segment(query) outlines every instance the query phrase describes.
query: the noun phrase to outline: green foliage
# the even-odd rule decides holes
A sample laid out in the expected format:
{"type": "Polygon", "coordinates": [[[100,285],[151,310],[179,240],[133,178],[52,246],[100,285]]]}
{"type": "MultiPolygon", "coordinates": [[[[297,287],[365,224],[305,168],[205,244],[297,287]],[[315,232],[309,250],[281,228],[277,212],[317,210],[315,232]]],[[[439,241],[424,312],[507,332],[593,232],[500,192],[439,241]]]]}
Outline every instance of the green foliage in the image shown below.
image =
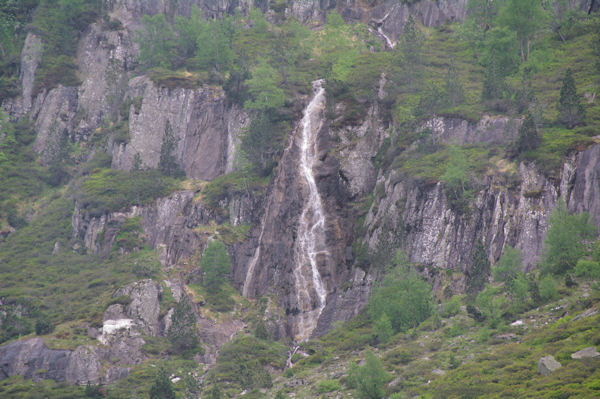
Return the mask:
{"type": "Polygon", "coordinates": [[[81,207],[92,216],[100,216],[108,212],[113,212],[126,209],[133,205],[141,205],[160,197],[168,195],[176,187],[174,179],[163,176],[159,171],[151,170],[132,171],[128,172],[108,169],[96,171],[91,175],[83,179],[78,186],[75,196],[81,207]]]}
{"type": "Polygon", "coordinates": [[[232,198],[237,195],[245,193],[256,193],[261,191],[268,181],[256,175],[247,171],[238,171],[222,175],[214,179],[205,186],[202,190],[202,198],[207,205],[212,208],[217,208],[221,201],[232,198]]]}
{"type": "Polygon", "coordinates": [[[251,79],[247,80],[246,84],[248,88],[248,92],[252,99],[245,102],[243,106],[247,109],[263,111],[276,108],[283,106],[285,99],[285,93],[279,86],[281,75],[263,59],[261,59],[251,72],[251,79]]]}
{"type": "Polygon", "coordinates": [[[597,235],[596,227],[590,222],[589,214],[585,213],[578,215],[574,215],[570,214],[563,200],[559,200],[557,205],[550,215],[549,220],[550,227],[544,240],[544,247],[542,261],[543,270],[547,273],[558,274],[562,274],[575,267],[577,261],[585,255],[587,251],[586,241],[595,238],[597,235]]]}
{"type": "Polygon", "coordinates": [[[454,316],[459,313],[461,305],[461,302],[459,297],[458,296],[454,296],[446,303],[445,303],[440,314],[441,317],[448,318],[454,316]]]}
{"type": "Polygon", "coordinates": [[[140,48],[139,62],[146,69],[154,67],[170,68],[175,54],[175,34],[170,24],[168,23],[164,14],[157,14],[153,16],[145,15],[142,19],[142,28],[136,32],[134,39],[140,48]]]}
{"type": "Polygon", "coordinates": [[[167,333],[169,340],[173,347],[175,353],[193,350],[198,346],[199,342],[196,326],[196,318],[191,306],[186,298],[184,296],[179,302],[175,308],[171,320],[171,325],[167,333]]]}
{"type": "Polygon", "coordinates": [[[260,340],[252,336],[247,335],[239,336],[223,346],[219,351],[217,359],[217,363],[212,372],[212,377],[215,382],[228,382],[242,389],[263,388],[270,388],[272,385],[272,379],[267,368],[273,368],[281,370],[285,367],[285,354],[287,348],[278,343],[260,340]]]}
{"type": "Polygon", "coordinates": [[[485,289],[478,294],[475,302],[477,307],[488,321],[490,327],[495,328],[500,323],[502,312],[504,310],[505,302],[504,297],[500,296],[498,290],[488,285],[485,289]]]}
{"type": "Polygon", "coordinates": [[[471,267],[466,271],[466,291],[469,296],[474,297],[484,288],[489,278],[491,270],[490,263],[485,248],[481,239],[478,239],[473,252],[473,259],[471,267]]]}
{"type": "Polygon", "coordinates": [[[321,394],[340,390],[341,386],[340,382],[338,380],[328,379],[330,380],[326,380],[320,381],[317,385],[317,389],[318,393],[322,393],[321,394]]]}
{"type": "Polygon", "coordinates": [[[116,236],[115,246],[122,249],[127,252],[133,251],[142,247],[144,243],[143,231],[140,223],[142,219],[138,216],[133,218],[128,219],[120,226],[119,231],[116,236]]]}
{"type": "Polygon", "coordinates": [[[507,27],[512,31],[516,33],[517,40],[519,40],[521,61],[526,62],[529,58],[531,43],[534,36],[543,23],[545,15],[541,5],[541,0],[531,0],[527,1],[515,0],[506,0],[506,6],[500,10],[500,23],[507,27]]]}
{"type": "Polygon", "coordinates": [[[276,158],[280,153],[282,146],[282,134],[286,129],[287,126],[282,126],[276,123],[272,114],[265,112],[261,112],[252,120],[248,128],[241,139],[241,148],[246,158],[252,165],[258,174],[262,176],[269,175],[275,164],[276,158]]]}
{"type": "Polygon", "coordinates": [[[481,58],[481,62],[485,69],[483,85],[482,98],[486,101],[501,100],[506,98],[508,88],[506,84],[505,78],[517,71],[518,65],[518,56],[515,47],[515,36],[514,32],[506,28],[494,28],[487,34],[481,58]]]}
{"type": "Polygon", "coordinates": [[[174,177],[181,177],[185,176],[185,172],[182,171],[177,162],[175,155],[176,145],[176,141],[170,121],[168,119],[165,126],[165,132],[162,141],[158,168],[165,176],[174,177]]]}
{"type": "Polygon", "coordinates": [[[350,364],[348,372],[347,385],[352,388],[356,389],[357,394],[359,399],[380,399],[385,395],[384,386],[388,378],[387,374],[384,370],[380,360],[370,351],[366,354],[364,366],[359,366],[354,362],[350,364]]]}
{"type": "Polygon", "coordinates": [[[464,212],[468,207],[468,203],[472,194],[468,185],[469,179],[467,173],[467,160],[463,151],[459,146],[451,145],[449,148],[449,156],[445,171],[440,177],[440,181],[444,183],[445,192],[452,208],[459,212],[464,212]]]}
{"type": "Polygon", "coordinates": [[[46,316],[43,315],[37,319],[35,325],[35,331],[37,335],[43,335],[51,333],[54,329],[54,327],[46,316]]]}
{"type": "Polygon", "coordinates": [[[79,33],[99,16],[100,0],[41,0],[36,11],[32,24],[33,31],[41,37],[44,44],[43,57],[36,73],[36,79],[34,87],[34,94],[43,89],[50,89],[60,84],[67,86],[74,86],[80,83],[76,74],[77,68],[73,58],[76,52],[79,33]]]}
{"type": "Polygon", "coordinates": [[[518,154],[528,151],[532,151],[539,147],[541,142],[541,138],[538,132],[536,124],[533,115],[528,111],[522,124],[518,130],[518,136],[517,140],[515,144],[515,152],[518,154]]]}
{"type": "Polygon", "coordinates": [[[204,274],[203,281],[203,285],[209,293],[215,294],[220,291],[221,285],[227,281],[231,266],[231,259],[224,244],[217,240],[211,240],[208,244],[201,258],[199,265],[204,274]]]}
{"type": "Polygon", "coordinates": [[[20,52],[27,31],[22,27],[29,22],[33,9],[37,6],[38,0],[5,0],[0,6],[0,103],[7,98],[16,96],[20,93],[19,86],[20,52]]]}
{"type": "Polygon", "coordinates": [[[581,124],[585,116],[585,110],[581,103],[580,97],[578,96],[574,78],[573,77],[572,71],[569,67],[565,73],[562,86],[560,92],[560,96],[558,102],[558,122],[563,124],[569,129],[581,124]]]}
{"type": "Polygon", "coordinates": [[[424,281],[411,269],[409,264],[406,263],[397,265],[394,269],[387,273],[380,285],[374,289],[367,306],[368,312],[372,320],[379,320],[384,314],[391,321],[394,331],[403,331],[409,328],[417,326],[420,322],[428,318],[431,313],[432,308],[431,299],[431,287],[424,281]]]}
{"type": "Polygon", "coordinates": [[[171,381],[169,378],[168,374],[163,366],[159,366],[156,375],[154,382],[150,389],[149,395],[149,399],[175,399],[176,397],[171,381]]]}
{"type": "Polygon", "coordinates": [[[375,321],[373,326],[374,334],[378,342],[384,344],[388,342],[390,338],[394,335],[394,330],[391,322],[388,316],[384,312],[379,319],[375,321]]]}
{"type": "Polygon", "coordinates": [[[540,297],[543,302],[548,302],[554,300],[558,297],[558,293],[554,279],[551,275],[544,275],[540,280],[539,285],[539,289],[540,297]]]}
{"type": "Polygon", "coordinates": [[[404,26],[403,32],[398,47],[403,56],[403,60],[406,64],[407,68],[407,78],[409,86],[409,90],[412,91],[414,81],[417,76],[417,69],[422,59],[422,54],[423,36],[416,24],[412,15],[410,15],[404,26]]]}
{"type": "Polygon", "coordinates": [[[498,262],[494,265],[493,272],[494,280],[498,282],[503,282],[508,285],[512,284],[512,283],[522,271],[522,256],[521,251],[517,248],[513,248],[509,246],[506,246],[498,262]]]}
{"type": "Polygon", "coordinates": [[[593,280],[600,280],[600,262],[592,260],[586,259],[579,259],[575,267],[574,272],[576,276],[585,278],[593,280]]]}

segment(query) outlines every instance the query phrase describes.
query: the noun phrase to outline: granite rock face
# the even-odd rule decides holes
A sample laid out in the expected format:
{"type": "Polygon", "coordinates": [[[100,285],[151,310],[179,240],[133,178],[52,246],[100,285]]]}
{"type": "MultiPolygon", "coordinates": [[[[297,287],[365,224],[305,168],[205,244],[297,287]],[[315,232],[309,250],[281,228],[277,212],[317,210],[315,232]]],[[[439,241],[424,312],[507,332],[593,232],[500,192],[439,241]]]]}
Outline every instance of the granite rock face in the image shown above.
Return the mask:
{"type": "Polygon", "coordinates": [[[228,142],[235,139],[245,123],[246,118],[238,109],[227,105],[224,92],[221,88],[211,87],[196,89],[177,88],[173,89],[158,87],[147,77],[135,77],[129,83],[129,88],[126,97],[141,102],[137,110],[135,104],[130,105],[129,118],[129,142],[114,147],[113,154],[113,167],[120,169],[129,170],[133,167],[134,160],[138,154],[143,168],[157,168],[160,160],[161,149],[168,133],[174,139],[174,155],[179,166],[188,177],[205,180],[211,180],[226,171],[228,163],[232,163],[230,149],[235,147],[228,142]]]}

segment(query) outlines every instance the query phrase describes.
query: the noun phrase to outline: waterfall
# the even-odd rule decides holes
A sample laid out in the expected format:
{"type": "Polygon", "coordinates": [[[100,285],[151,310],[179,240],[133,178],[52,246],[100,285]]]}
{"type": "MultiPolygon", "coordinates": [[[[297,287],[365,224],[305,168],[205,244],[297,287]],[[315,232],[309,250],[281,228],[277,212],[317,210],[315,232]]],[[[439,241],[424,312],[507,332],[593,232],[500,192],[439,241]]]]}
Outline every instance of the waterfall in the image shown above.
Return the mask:
{"type": "MultiPolygon", "coordinates": [[[[293,143],[297,143],[300,150],[297,165],[301,184],[305,187],[305,195],[299,220],[296,240],[294,244],[294,262],[293,271],[295,291],[298,312],[295,316],[294,329],[294,337],[296,341],[301,341],[309,338],[317,324],[320,315],[326,303],[327,292],[318,269],[318,261],[325,261],[329,255],[325,243],[325,217],[321,198],[319,194],[313,172],[313,168],[318,159],[317,137],[323,123],[325,106],[325,90],[323,86],[323,80],[315,80],[313,84],[313,97],[306,108],[302,119],[297,130],[298,134],[290,142],[290,146],[286,149],[285,153],[291,150],[293,143]]],[[[246,297],[253,296],[252,285],[256,268],[261,256],[261,245],[265,231],[265,226],[269,217],[273,198],[271,196],[263,219],[256,249],[248,265],[242,293],[246,297]]]]}
{"type": "MultiPolygon", "coordinates": [[[[261,230],[258,240],[258,244],[256,248],[253,256],[249,263],[244,284],[242,290],[242,295],[245,297],[249,297],[249,291],[252,281],[254,275],[254,271],[257,263],[260,256],[260,245],[262,241],[263,233],[264,235],[266,216],[262,223],[261,230]]],[[[265,213],[268,214],[268,212],[265,213]]]]}
{"type": "Polygon", "coordinates": [[[317,143],[318,133],[322,126],[325,103],[325,91],[323,87],[323,80],[318,80],[313,83],[314,96],[305,111],[301,124],[299,171],[308,191],[298,225],[298,233],[295,245],[295,259],[294,273],[296,293],[299,312],[296,317],[295,337],[297,341],[308,339],[316,326],[319,317],[326,303],[327,293],[318,269],[317,258],[329,255],[325,243],[325,217],[321,199],[313,173],[313,168],[317,160],[318,152],[317,143]]]}

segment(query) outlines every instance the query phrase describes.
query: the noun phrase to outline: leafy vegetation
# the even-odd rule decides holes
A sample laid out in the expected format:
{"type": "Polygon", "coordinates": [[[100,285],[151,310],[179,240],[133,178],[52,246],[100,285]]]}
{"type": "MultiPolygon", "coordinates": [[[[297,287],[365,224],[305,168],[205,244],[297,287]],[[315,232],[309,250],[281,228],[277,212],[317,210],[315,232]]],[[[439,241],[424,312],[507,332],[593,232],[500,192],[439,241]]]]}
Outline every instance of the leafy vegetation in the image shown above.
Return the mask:
{"type": "Polygon", "coordinates": [[[177,187],[174,179],[164,176],[160,171],[152,170],[135,170],[128,172],[109,169],[95,171],[81,181],[75,195],[80,206],[92,216],[100,216],[106,213],[124,210],[133,205],[141,205],[168,194],[177,187]]]}

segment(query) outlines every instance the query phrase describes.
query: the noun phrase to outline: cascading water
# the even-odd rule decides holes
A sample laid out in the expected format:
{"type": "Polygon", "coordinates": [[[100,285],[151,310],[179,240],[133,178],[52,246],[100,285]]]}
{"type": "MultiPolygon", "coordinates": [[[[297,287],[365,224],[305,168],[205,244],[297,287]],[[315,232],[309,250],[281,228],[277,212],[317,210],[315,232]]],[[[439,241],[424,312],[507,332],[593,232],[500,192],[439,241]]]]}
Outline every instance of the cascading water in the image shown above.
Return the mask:
{"type": "Polygon", "coordinates": [[[327,293],[318,269],[318,257],[329,256],[325,242],[325,216],[320,196],[313,173],[313,168],[317,160],[318,151],[317,140],[318,133],[322,127],[325,104],[325,91],[323,87],[323,80],[318,80],[313,83],[314,96],[305,111],[301,124],[300,158],[298,164],[300,175],[304,180],[307,188],[308,194],[304,201],[303,208],[299,221],[297,238],[295,245],[295,258],[294,275],[297,301],[299,313],[297,314],[294,334],[297,341],[307,340],[316,326],[319,317],[326,303],[327,293]]]}
{"type": "MultiPolygon", "coordinates": [[[[325,90],[323,86],[323,80],[318,80],[313,83],[314,95],[304,112],[298,131],[300,136],[294,137],[284,154],[289,152],[296,141],[300,150],[297,165],[300,179],[305,187],[305,194],[300,217],[298,223],[297,237],[294,246],[293,272],[297,309],[294,318],[294,337],[296,341],[302,341],[308,339],[315,328],[326,303],[327,292],[318,269],[318,262],[325,262],[329,256],[325,242],[325,217],[321,198],[318,191],[313,173],[313,168],[318,159],[317,136],[323,124],[325,105],[325,90]]],[[[247,268],[242,294],[246,297],[254,296],[252,289],[256,269],[261,257],[261,247],[266,224],[270,214],[270,209],[273,204],[271,196],[262,224],[257,246],[247,268]]]]}

